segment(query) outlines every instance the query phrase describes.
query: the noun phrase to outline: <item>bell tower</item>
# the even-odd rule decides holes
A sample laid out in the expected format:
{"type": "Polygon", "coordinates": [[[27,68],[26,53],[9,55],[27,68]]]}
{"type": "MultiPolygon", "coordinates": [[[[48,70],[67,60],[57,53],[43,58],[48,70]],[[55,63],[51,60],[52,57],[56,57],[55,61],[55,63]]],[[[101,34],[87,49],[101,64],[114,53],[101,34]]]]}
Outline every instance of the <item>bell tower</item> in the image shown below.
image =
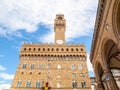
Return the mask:
{"type": "Polygon", "coordinates": [[[64,15],[62,14],[57,14],[56,17],[54,24],[55,40],[55,42],[54,43],[58,45],[66,44],[65,43],[65,34],[66,20],[64,19],[64,15]]]}

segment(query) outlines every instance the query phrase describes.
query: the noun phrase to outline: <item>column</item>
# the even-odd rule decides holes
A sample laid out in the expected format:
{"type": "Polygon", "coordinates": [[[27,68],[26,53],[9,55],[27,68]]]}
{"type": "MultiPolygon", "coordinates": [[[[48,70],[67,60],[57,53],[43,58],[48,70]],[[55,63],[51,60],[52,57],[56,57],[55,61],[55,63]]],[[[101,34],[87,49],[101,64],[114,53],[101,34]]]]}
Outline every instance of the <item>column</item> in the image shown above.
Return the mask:
{"type": "Polygon", "coordinates": [[[117,85],[111,72],[109,68],[108,68],[104,70],[105,77],[106,79],[106,83],[109,89],[110,90],[119,90],[117,85]]]}
{"type": "Polygon", "coordinates": [[[97,81],[97,89],[95,90],[104,90],[104,87],[102,81],[98,80],[100,81],[97,81]]]}

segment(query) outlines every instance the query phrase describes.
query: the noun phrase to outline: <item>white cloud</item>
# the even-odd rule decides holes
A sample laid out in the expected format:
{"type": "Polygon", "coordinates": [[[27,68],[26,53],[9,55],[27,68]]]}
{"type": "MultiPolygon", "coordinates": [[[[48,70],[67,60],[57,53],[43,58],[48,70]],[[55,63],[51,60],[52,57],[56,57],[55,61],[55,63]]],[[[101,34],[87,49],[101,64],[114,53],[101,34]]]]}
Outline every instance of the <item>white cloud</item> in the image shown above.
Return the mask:
{"type": "Polygon", "coordinates": [[[0,71],[2,71],[6,70],[6,68],[0,65],[0,71]]]}
{"type": "Polygon", "coordinates": [[[0,74],[0,78],[7,80],[10,80],[14,78],[14,75],[13,74],[1,73],[0,74]]]}
{"type": "Polygon", "coordinates": [[[88,70],[89,72],[93,72],[93,68],[89,58],[89,54],[87,54],[87,62],[88,70]]]}
{"type": "Polygon", "coordinates": [[[56,14],[57,14],[61,13],[65,15],[66,23],[67,24],[66,29],[66,39],[69,40],[72,38],[75,38],[80,36],[89,35],[94,30],[90,30],[94,27],[95,16],[97,7],[97,4],[98,0],[59,0],[61,1],[55,0],[0,0],[0,35],[5,35],[9,34],[10,35],[14,35],[13,31],[20,35],[17,30],[24,29],[27,31],[25,32],[34,32],[37,30],[38,26],[40,23],[43,24],[51,30],[50,33],[45,34],[44,36],[40,37],[43,42],[53,42],[53,34],[54,32],[53,27],[54,21],[56,14]],[[52,37],[52,39],[48,38],[46,38],[47,36],[52,37]]]}
{"type": "Polygon", "coordinates": [[[9,89],[10,89],[10,84],[0,84],[0,90],[9,89]]]}

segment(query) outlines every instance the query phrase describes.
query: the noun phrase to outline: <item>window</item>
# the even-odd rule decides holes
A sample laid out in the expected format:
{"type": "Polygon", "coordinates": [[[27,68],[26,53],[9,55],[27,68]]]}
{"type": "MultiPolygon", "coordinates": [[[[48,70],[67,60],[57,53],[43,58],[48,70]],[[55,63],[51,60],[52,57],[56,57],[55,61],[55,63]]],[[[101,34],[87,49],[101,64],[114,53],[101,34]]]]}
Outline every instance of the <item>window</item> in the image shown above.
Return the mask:
{"type": "Polygon", "coordinates": [[[84,77],[84,74],[82,73],[80,73],[80,77],[84,77]]]}
{"type": "Polygon", "coordinates": [[[48,68],[50,68],[50,64],[48,64],[48,68]]]}
{"type": "Polygon", "coordinates": [[[38,48],[38,51],[40,51],[40,48],[38,48]]]}
{"type": "Polygon", "coordinates": [[[43,48],[43,51],[45,51],[45,48],[43,48]]]}
{"type": "Polygon", "coordinates": [[[40,63],[39,68],[43,68],[43,64],[41,64],[40,63]]]}
{"type": "Polygon", "coordinates": [[[21,80],[17,82],[17,87],[21,87],[22,83],[22,81],[21,80]]]}
{"type": "Polygon", "coordinates": [[[34,69],[34,64],[31,64],[30,68],[33,69],[34,69]]]}
{"type": "Polygon", "coordinates": [[[26,51],[26,48],[24,48],[24,51],[26,51]]]}
{"type": "Polygon", "coordinates": [[[75,88],[77,87],[77,82],[76,81],[72,81],[72,87],[75,88]]]}
{"type": "Polygon", "coordinates": [[[83,69],[82,64],[78,64],[78,69],[82,69],[82,67],[83,69]]]}
{"type": "Polygon", "coordinates": [[[24,72],[21,72],[21,74],[24,74],[24,72]]]}
{"type": "Polygon", "coordinates": [[[29,51],[31,51],[31,48],[29,48],[29,51]]]}
{"type": "Polygon", "coordinates": [[[64,51],[63,47],[61,50],[62,51],[64,51]]]}
{"type": "Polygon", "coordinates": [[[69,51],[68,47],[66,50],[67,51],[69,51]]]}
{"type": "Polygon", "coordinates": [[[83,51],[83,48],[81,48],[81,51],[83,51]]]}
{"type": "Polygon", "coordinates": [[[75,69],[75,65],[73,64],[71,64],[71,69],[75,69]]]}
{"type": "Polygon", "coordinates": [[[53,47],[52,50],[53,51],[54,51],[53,47]]]}
{"type": "Polygon", "coordinates": [[[62,77],[60,76],[62,75],[58,74],[58,78],[62,77]]]}
{"type": "Polygon", "coordinates": [[[70,50],[73,51],[73,48],[70,50]]]}
{"type": "Polygon", "coordinates": [[[35,51],[37,49],[35,48],[32,50],[35,51]]]}
{"type": "Polygon", "coordinates": [[[60,88],[61,87],[61,83],[59,82],[57,82],[57,88],[60,88]]]}
{"type": "Polygon", "coordinates": [[[40,82],[38,80],[36,83],[36,88],[40,88],[40,82]]]}
{"type": "Polygon", "coordinates": [[[24,69],[26,69],[26,64],[24,63],[22,67],[24,69]]]}
{"type": "Polygon", "coordinates": [[[76,51],[78,51],[78,48],[76,48],[76,51]]]}
{"type": "Polygon", "coordinates": [[[59,63],[57,67],[59,69],[61,69],[61,65],[59,63]]]}
{"type": "Polygon", "coordinates": [[[56,47],[56,51],[59,51],[58,47],[57,49],[56,47]]]}
{"type": "Polygon", "coordinates": [[[29,81],[27,81],[26,86],[27,88],[31,87],[31,82],[29,81]]]}
{"type": "Polygon", "coordinates": [[[48,51],[50,51],[49,47],[47,50],[48,51]]]}
{"type": "Polygon", "coordinates": [[[72,77],[75,78],[76,77],[76,73],[72,73],[72,77]]]}
{"type": "Polygon", "coordinates": [[[82,88],[86,88],[86,85],[85,81],[82,81],[81,84],[82,88]]]}
{"type": "Polygon", "coordinates": [[[32,74],[32,72],[29,73],[32,74]]]}

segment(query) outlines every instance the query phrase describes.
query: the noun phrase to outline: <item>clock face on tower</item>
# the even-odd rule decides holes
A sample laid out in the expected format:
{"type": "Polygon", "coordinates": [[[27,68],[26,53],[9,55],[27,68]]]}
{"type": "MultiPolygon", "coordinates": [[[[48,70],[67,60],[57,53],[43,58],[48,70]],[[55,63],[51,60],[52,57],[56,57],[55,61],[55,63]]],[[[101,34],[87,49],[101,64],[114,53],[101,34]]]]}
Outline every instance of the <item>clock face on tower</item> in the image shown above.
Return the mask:
{"type": "Polygon", "coordinates": [[[63,44],[63,40],[56,40],[56,43],[59,44],[63,44]]]}

